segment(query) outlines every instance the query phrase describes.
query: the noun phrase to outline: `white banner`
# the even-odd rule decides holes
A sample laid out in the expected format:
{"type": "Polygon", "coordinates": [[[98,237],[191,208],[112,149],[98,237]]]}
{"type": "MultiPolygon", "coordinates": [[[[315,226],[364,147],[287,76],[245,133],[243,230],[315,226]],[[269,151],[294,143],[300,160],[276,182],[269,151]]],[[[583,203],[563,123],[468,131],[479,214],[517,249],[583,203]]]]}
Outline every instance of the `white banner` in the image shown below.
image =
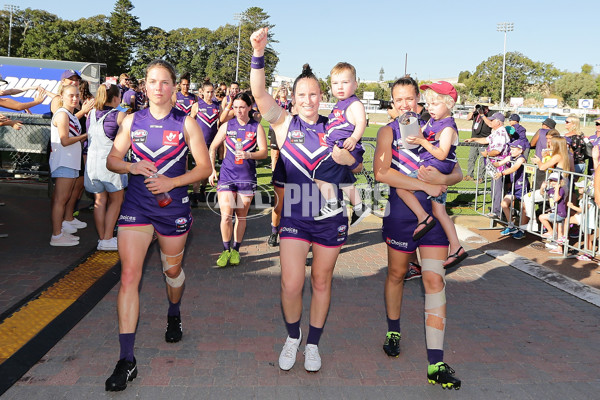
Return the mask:
{"type": "Polygon", "coordinates": [[[543,102],[544,108],[556,108],[558,105],[558,99],[552,98],[544,98],[543,102]]]}

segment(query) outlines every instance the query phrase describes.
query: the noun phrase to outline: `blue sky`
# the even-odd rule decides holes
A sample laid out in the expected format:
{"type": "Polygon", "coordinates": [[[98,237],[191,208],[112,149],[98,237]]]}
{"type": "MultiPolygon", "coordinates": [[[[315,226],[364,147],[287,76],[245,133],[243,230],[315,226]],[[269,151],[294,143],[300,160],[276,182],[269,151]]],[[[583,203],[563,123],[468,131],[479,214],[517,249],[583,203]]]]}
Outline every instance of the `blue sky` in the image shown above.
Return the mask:
{"type": "MultiPolygon", "coordinates": [[[[385,69],[384,79],[392,79],[403,75],[405,70],[405,55],[408,54],[407,72],[419,79],[435,79],[455,77],[463,70],[474,71],[477,65],[491,56],[502,53],[504,34],[496,31],[498,22],[514,22],[514,30],[507,35],[507,51],[518,51],[535,61],[551,63],[561,70],[579,72],[584,62],[593,65],[595,74],[600,72],[600,57],[597,50],[600,2],[574,0],[569,2],[555,0],[458,1],[431,0],[426,2],[348,0],[344,1],[255,1],[233,0],[226,1],[184,0],[174,1],[132,0],[134,7],[132,13],[138,17],[143,27],[158,26],[167,31],[181,27],[204,27],[214,29],[227,23],[237,24],[232,15],[253,6],[261,7],[269,14],[271,23],[276,25],[273,31],[278,42],[274,47],[281,57],[277,72],[283,76],[296,77],[301,71],[301,65],[308,61],[319,76],[325,79],[333,65],[339,61],[346,61],[355,65],[359,79],[377,81],[381,67],[385,69]]],[[[12,4],[25,8],[42,9],[69,20],[101,14],[109,15],[115,5],[113,0],[78,1],[66,9],[63,2],[49,2],[45,0],[13,0],[12,4]]]]}

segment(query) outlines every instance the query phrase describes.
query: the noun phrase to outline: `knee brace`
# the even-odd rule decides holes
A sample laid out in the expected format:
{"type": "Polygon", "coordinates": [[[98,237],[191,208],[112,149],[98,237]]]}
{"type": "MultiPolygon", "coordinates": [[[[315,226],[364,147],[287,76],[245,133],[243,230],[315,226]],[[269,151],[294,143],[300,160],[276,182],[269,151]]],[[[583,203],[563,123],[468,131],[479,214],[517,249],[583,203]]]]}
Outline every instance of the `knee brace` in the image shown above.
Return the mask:
{"type": "Polygon", "coordinates": [[[428,349],[443,349],[444,338],[446,322],[446,316],[440,314],[438,309],[446,305],[445,286],[445,273],[442,260],[426,259],[422,259],[422,271],[428,271],[436,273],[441,276],[444,283],[443,289],[437,293],[425,294],[425,319],[426,341],[428,349]]]}
{"type": "Polygon", "coordinates": [[[176,266],[181,264],[183,256],[184,250],[182,250],[179,254],[175,255],[168,255],[164,254],[161,249],[160,253],[163,272],[165,276],[166,283],[170,286],[174,288],[178,288],[182,286],[185,280],[185,275],[182,267],[180,273],[176,278],[169,277],[166,273],[166,271],[176,266]]]}

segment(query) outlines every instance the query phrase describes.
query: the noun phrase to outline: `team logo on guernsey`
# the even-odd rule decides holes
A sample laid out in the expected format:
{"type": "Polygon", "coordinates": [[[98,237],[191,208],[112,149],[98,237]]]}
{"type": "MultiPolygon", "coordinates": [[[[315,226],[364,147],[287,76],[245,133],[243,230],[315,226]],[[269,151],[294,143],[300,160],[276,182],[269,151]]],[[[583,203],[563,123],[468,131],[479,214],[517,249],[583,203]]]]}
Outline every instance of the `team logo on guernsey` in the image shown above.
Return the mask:
{"type": "Polygon", "coordinates": [[[245,139],[247,140],[251,140],[255,137],[256,133],[255,132],[247,131],[245,133],[245,139]]]}
{"type": "Polygon", "coordinates": [[[304,143],[305,137],[305,133],[299,130],[295,130],[290,132],[290,139],[291,143],[304,143]]]}
{"type": "Polygon", "coordinates": [[[145,143],[148,133],[148,132],[144,130],[138,129],[132,133],[132,138],[134,142],[139,143],[145,143]]]}
{"type": "Polygon", "coordinates": [[[346,225],[341,225],[337,227],[338,237],[341,237],[346,235],[347,227],[346,225]]]}
{"type": "Polygon", "coordinates": [[[227,136],[231,138],[235,138],[237,135],[237,131],[227,131],[227,136]]]}
{"type": "Polygon", "coordinates": [[[165,130],[163,132],[163,146],[175,146],[179,145],[179,131],[175,131],[165,130]]]}
{"type": "Polygon", "coordinates": [[[325,133],[318,133],[320,146],[327,146],[326,140],[325,137],[325,133]]]}
{"type": "Polygon", "coordinates": [[[344,113],[343,110],[334,110],[333,113],[334,117],[341,122],[345,121],[344,113]]]}
{"type": "Polygon", "coordinates": [[[175,222],[177,229],[182,229],[186,228],[188,222],[187,218],[183,217],[176,219],[175,222]]]}

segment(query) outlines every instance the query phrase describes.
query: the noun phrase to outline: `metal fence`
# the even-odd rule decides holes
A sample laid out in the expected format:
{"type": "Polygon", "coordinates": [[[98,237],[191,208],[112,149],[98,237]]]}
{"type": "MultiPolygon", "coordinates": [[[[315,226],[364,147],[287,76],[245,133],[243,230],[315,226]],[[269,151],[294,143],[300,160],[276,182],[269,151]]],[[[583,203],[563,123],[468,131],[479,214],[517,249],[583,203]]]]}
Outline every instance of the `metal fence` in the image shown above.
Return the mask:
{"type": "Polygon", "coordinates": [[[594,200],[594,187],[593,176],[584,174],[554,169],[542,171],[534,164],[524,164],[524,178],[533,184],[529,188],[524,188],[521,196],[515,196],[515,186],[506,175],[500,178],[501,185],[495,186],[502,189],[501,199],[506,199],[502,215],[493,215],[495,206],[492,194],[495,180],[492,176],[492,171],[486,172],[481,185],[483,189],[483,196],[479,197],[475,207],[476,213],[490,217],[490,228],[495,225],[497,230],[506,227],[536,236],[545,241],[539,245],[549,249],[560,258],[577,257],[583,260],[590,260],[597,256],[596,244],[598,240],[599,212],[594,200]],[[558,214],[554,196],[548,194],[550,174],[558,175],[558,188],[563,188],[564,193],[560,200],[564,202],[567,210],[564,219],[558,214]],[[550,225],[549,229],[543,226],[542,217],[550,225]]]}
{"type": "Polygon", "coordinates": [[[23,125],[20,130],[16,130],[9,126],[0,126],[0,170],[5,174],[17,174],[48,175],[47,154],[47,150],[50,138],[50,120],[42,115],[35,114],[15,113],[2,113],[7,117],[13,120],[22,121],[23,125]]]}

